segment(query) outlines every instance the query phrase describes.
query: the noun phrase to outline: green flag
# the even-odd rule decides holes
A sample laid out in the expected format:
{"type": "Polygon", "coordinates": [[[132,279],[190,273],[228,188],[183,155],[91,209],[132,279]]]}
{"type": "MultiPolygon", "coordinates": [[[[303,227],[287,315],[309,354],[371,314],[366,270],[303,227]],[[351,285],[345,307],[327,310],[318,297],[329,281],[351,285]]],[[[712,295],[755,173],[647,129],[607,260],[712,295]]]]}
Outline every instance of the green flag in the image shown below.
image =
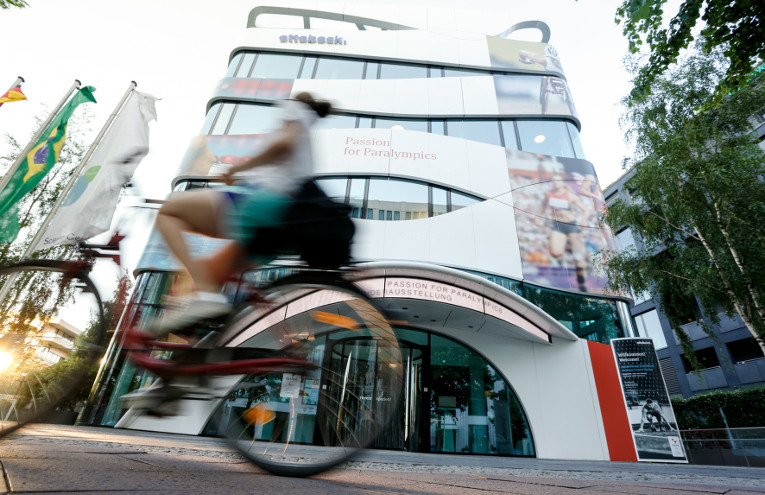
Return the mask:
{"type": "Polygon", "coordinates": [[[17,206],[22,197],[34,189],[57,162],[66,137],[66,129],[68,121],[77,106],[85,102],[97,102],[92,94],[95,88],[89,86],[80,89],[62,108],[45,130],[40,139],[26,156],[0,193],[0,243],[9,243],[14,241],[20,229],[18,217],[17,206]]]}

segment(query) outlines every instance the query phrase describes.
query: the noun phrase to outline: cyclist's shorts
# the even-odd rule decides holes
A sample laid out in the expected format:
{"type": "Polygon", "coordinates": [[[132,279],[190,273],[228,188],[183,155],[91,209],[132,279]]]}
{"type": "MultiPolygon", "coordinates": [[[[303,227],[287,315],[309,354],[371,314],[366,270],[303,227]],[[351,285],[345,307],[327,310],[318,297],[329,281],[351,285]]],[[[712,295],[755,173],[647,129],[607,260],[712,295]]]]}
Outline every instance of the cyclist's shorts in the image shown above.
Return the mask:
{"type": "Polygon", "coordinates": [[[254,246],[256,249],[248,249],[248,257],[251,261],[260,265],[267,264],[276,257],[276,253],[257,252],[257,237],[260,229],[279,226],[283,221],[287,211],[293,200],[288,196],[274,191],[267,188],[232,186],[221,190],[224,194],[223,215],[223,225],[226,236],[242,246],[254,246]]]}

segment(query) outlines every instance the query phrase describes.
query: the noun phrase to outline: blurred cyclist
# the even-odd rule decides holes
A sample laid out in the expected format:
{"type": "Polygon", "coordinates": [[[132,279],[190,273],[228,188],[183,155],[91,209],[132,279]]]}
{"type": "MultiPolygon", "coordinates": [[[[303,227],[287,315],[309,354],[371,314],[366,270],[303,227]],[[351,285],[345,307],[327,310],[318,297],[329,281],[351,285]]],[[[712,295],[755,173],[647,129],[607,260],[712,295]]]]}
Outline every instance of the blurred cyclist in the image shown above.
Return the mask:
{"type": "Polygon", "coordinates": [[[169,249],[184,266],[193,280],[196,290],[173,311],[166,312],[159,325],[165,332],[188,325],[201,319],[217,317],[230,311],[230,304],[220,290],[225,277],[246,255],[248,264],[256,266],[269,262],[273,257],[257,256],[258,230],[279,225],[301,186],[311,175],[314,167],[309,130],[316,119],[325,117],[332,107],[328,102],[316,100],[308,93],[303,92],[278,104],[282,112],[281,127],[270,137],[264,151],[243,163],[231,166],[222,176],[228,187],[199,189],[174,193],[160,210],[156,220],[156,226],[166,242],[169,249]],[[191,256],[182,232],[193,232],[216,238],[226,238],[234,241],[215,256],[215,265],[191,256]],[[255,173],[234,185],[234,174],[256,168],[255,173]]]}

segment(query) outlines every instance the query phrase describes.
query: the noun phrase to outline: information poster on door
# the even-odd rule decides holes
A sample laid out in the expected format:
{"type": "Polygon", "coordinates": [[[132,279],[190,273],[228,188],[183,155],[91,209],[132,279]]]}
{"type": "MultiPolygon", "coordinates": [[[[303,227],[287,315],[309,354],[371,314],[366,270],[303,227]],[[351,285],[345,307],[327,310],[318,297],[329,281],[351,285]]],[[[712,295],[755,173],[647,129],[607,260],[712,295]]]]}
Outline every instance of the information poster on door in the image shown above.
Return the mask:
{"type": "Polygon", "coordinates": [[[666,388],[652,340],[645,338],[625,338],[612,340],[611,345],[614,353],[624,398],[639,461],[687,463],[687,459],[678,430],[676,420],[666,388]]]}

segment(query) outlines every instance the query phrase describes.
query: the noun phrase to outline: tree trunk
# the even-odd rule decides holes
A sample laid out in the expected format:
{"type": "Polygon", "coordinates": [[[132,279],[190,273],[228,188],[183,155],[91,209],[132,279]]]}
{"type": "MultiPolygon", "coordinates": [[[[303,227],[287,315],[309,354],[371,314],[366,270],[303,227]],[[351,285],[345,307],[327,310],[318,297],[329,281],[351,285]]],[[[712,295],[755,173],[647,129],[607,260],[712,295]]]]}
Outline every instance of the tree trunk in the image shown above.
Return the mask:
{"type": "Polygon", "coordinates": [[[746,301],[741,301],[739,297],[734,292],[727,278],[721,268],[715,254],[709,245],[706,239],[696,225],[695,221],[691,219],[694,228],[699,239],[709,255],[717,270],[725,287],[726,294],[730,297],[736,311],[765,354],[765,342],[758,329],[744,309],[747,306],[746,301]]]}

